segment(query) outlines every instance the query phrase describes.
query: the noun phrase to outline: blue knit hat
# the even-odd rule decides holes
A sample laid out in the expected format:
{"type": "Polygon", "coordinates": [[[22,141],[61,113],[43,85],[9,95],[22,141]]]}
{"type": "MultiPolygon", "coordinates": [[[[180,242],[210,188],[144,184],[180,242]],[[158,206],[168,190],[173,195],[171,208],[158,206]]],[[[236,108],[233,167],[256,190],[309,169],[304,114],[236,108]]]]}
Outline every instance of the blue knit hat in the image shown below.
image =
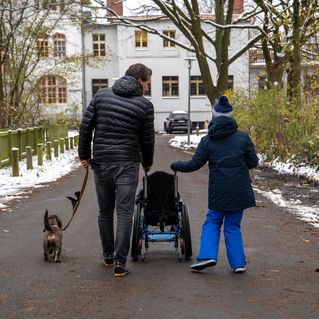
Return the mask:
{"type": "Polygon", "coordinates": [[[213,110],[213,118],[221,116],[232,117],[233,113],[233,108],[231,104],[229,102],[226,96],[220,96],[218,100],[214,105],[213,110]]]}

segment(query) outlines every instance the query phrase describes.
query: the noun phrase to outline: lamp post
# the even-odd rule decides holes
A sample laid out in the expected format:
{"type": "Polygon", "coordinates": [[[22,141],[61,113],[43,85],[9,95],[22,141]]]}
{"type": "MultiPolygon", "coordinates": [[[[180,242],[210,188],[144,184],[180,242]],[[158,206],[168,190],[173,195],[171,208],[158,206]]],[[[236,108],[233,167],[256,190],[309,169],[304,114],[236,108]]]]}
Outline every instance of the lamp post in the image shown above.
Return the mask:
{"type": "Polygon", "coordinates": [[[195,59],[197,58],[193,57],[188,56],[190,57],[185,57],[184,60],[186,60],[188,63],[188,131],[187,144],[190,145],[190,133],[191,129],[190,124],[191,126],[190,113],[190,105],[191,87],[191,71],[192,61],[197,60],[195,59]]]}

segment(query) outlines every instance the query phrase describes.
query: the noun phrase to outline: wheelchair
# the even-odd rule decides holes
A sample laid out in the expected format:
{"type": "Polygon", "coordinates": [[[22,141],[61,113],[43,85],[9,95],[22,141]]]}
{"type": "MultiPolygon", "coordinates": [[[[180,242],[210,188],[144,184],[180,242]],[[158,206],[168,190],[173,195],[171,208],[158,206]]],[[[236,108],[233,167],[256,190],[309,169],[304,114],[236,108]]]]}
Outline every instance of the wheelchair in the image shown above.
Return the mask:
{"type": "Polygon", "coordinates": [[[188,208],[181,199],[178,190],[178,179],[176,171],[174,175],[161,171],[157,171],[149,175],[146,172],[143,178],[143,187],[138,194],[136,198],[136,208],[134,212],[133,223],[131,249],[131,258],[136,261],[140,260],[144,261],[148,253],[150,243],[161,242],[169,242],[174,243],[175,252],[179,261],[191,259],[192,253],[192,247],[190,227],[188,208]]]}

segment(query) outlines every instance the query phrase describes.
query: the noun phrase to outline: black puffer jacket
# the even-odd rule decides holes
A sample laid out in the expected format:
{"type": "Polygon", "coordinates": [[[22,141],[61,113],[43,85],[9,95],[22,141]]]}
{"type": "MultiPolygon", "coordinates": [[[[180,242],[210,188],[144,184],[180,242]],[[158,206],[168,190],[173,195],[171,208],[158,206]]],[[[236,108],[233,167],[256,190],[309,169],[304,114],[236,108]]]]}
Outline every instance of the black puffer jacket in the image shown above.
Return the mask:
{"type": "Polygon", "coordinates": [[[112,88],[108,88],[100,89],[91,101],[83,115],[82,121],[80,126],[78,151],[81,161],[92,158],[91,149],[92,134],[94,129],[93,152],[93,158],[99,162],[142,162],[143,165],[148,167],[152,165],[153,161],[154,145],[154,111],[152,103],[143,96],[143,90],[142,86],[135,78],[128,76],[124,76],[115,82],[112,88]]]}

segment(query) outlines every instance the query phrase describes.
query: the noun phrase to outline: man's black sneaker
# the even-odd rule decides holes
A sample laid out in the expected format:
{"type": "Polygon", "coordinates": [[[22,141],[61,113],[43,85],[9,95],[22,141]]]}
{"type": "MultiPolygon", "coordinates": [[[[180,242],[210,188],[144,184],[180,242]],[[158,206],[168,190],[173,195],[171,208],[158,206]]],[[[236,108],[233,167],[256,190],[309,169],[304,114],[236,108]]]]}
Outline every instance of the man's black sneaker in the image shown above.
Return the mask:
{"type": "Polygon", "coordinates": [[[197,260],[197,262],[192,265],[190,267],[192,271],[200,271],[206,269],[207,267],[211,267],[216,265],[216,260],[210,259],[203,259],[201,260],[197,260]]]}
{"type": "Polygon", "coordinates": [[[110,267],[115,265],[114,260],[114,259],[113,255],[111,255],[107,256],[107,257],[103,259],[104,264],[106,267],[110,267]]]}
{"type": "Polygon", "coordinates": [[[125,265],[118,262],[117,262],[115,266],[114,267],[114,276],[119,277],[126,276],[129,272],[129,270],[125,265]]]}

